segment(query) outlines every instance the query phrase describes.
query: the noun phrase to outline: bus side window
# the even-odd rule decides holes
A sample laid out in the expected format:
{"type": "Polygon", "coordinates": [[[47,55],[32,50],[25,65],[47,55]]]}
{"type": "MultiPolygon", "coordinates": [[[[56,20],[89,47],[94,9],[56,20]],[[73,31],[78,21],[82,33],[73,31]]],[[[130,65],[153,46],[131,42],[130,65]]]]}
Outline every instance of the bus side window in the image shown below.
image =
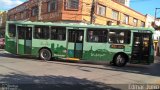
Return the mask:
{"type": "Polygon", "coordinates": [[[83,35],[80,35],[78,39],[79,41],[83,41],[83,35]]]}
{"type": "Polygon", "coordinates": [[[88,38],[89,43],[90,42],[93,42],[95,37],[93,35],[93,31],[89,31],[88,35],[89,33],[88,38]]]}
{"type": "Polygon", "coordinates": [[[16,33],[16,25],[14,24],[9,24],[8,33],[10,37],[15,37],[16,33]]]}
{"type": "Polygon", "coordinates": [[[28,27],[26,29],[26,40],[32,40],[32,28],[28,27]]]}
{"type": "Polygon", "coordinates": [[[34,34],[34,38],[39,39],[49,39],[49,26],[35,26],[34,34]]]}
{"type": "Polygon", "coordinates": [[[25,32],[24,27],[18,26],[18,39],[24,39],[25,37],[25,32]]]}
{"type": "Polygon", "coordinates": [[[35,34],[35,38],[40,38],[41,29],[39,28],[37,28],[37,30],[35,34]]]}
{"type": "Polygon", "coordinates": [[[117,43],[116,38],[116,32],[112,31],[109,31],[109,42],[112,43],[117,43]]]}
{"type": "Polygon", "coordinates": [[[141,38],[137,37],[135,39],[135,45],[139,45],[140,43],[140,39],[141,38]]]}
{"type": "Polygon", "coordinates": [[[130,36],[131,32],[128,30],[120,30],[116,29],[118,30],[110,30],[109,33],[109,41],[110,43],[123,44],[129,44],[130,42],[130,38],[131,34],[130,36]]]}
{"type": "Polygon", "coordinates": [[[87,41],[90,42],[95,42],[102,43],[107,42],[107,35],[108,31],[106,30],[88,30],[87,37],[87,41]]]}
{"type": "Polygon", "coordinates": [[[54,40],[66,40],[66,28],[64,27],[51,27],[51,39],[54,40]]]}

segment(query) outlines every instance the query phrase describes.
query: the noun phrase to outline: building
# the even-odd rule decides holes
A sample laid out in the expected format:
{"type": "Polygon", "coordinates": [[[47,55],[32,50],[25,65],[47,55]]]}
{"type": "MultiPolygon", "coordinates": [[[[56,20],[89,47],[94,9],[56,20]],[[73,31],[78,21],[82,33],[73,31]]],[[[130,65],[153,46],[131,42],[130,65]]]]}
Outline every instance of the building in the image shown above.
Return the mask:
{"type": "Polygon", "coordinates": [[[150,28],[154,28],[153,27],[152,23],[153,24],[155,20],[155,17],[148,14],[146,14],[146,24],[145,22],[146,26],[146,27],[150,28]]]}
{"type": "Polygon", "coordinates": [[[0,34],[4,34],[5,30],[6,19],[7,17],[7,12],[5,11],[0,11],[0,34]]]}
{"type": "MultiPolygon", "coordinates": [[[[102,24],[105,25],[111,23],[113,24],[111,25],[116,25],[133,26],[144,27],[145,25],[146,17],[140,13],[120,3],[116,2],[113,0],[97,0],[99,1],[95,3],[95,10],[94,19],[94,23],[98,24],[102,24]]],[[[86,4],[82,6],[86,7],[85,9],[84,7],[83,12],[83,18],[85,21],[89,21],[90,15],[89,17],[90,13],[91,12],[88,12],[90,8],[87,8],[87,7],[88,4],[92,2],[90,1],[92,0],[86,0],[83,2],[87,3],[87,6],[86,4]],[[86,14],[87,12],[87,16],[86,14]]]]}
{"type": "Polygon", "coordinates": [[[1,17],[2,12],[0,10],[0,27],[2,24],[2,15],[1,17]]]}
{"type": "Polygon", "coordinates": [[[144,27],[145,25],[146,19],[145,15],[143,15],[140,13],[117,1],[113,0],[93,0],[95,2],[91,2],[93,1],[91,0],[30,0],[8,11],[8,20],[19,20],[42,21],[59,22],[63,22],[82,23],[90,23],[106,25],[120,25],[129,26],[144,27]]]}
{"type": "Polygon", "coordinates": [[[130,0],[114,0],[112,1],[118,2],[125,5],[129,7],[130,5],[130,0]]]}
{"type": "Polygon", "coordinates": [[[0,14],[0,27],[6,26],[5,25],[6,21],[6,17],[7,13],[6,11],[1,11],[0,14]]]}
{"type": "Polygon", "coordinates": [[[155,29],[156,30],[154,34],[154,43],[155,47],[156,55],[160,56],[160,19],[158,18],[156,18],[154,22],[154,25],[153,26],[155,29]]]}

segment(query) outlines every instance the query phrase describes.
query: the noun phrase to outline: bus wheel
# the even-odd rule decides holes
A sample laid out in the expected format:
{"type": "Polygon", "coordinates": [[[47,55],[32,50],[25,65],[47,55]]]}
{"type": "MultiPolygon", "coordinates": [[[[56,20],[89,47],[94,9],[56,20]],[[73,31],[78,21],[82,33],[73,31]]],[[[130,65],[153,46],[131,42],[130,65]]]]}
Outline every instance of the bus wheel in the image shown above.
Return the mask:
{"type": "Polygon", "coordinates": [[[123,54],[119,54],[115,56],[117,57],[114,58],[114,65],[118,66],[119,67],[125,66],[127,62],[126,58],[123,54]]]}
{"type": "Polygon", "coordinates": [[[51,52],[47,49],[41,49],[39,55],[40,55],[40,59],[48,61],[50,60],[52,56],[51,52]]]}

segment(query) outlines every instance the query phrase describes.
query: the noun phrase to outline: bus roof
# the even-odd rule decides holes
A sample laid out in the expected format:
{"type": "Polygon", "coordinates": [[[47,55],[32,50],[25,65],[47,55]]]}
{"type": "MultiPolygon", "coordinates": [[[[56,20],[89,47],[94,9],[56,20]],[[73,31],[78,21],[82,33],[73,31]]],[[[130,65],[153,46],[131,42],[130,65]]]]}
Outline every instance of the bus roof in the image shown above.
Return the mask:
{"type": "Polygon", "coordinates": [[[13,24],[28,25],[39,25],[54,26],[63,26],[68,27],[83,28],[101,28],[104,29],[104,28],[108,29],[106,28],[111,29],[124,29],[129,30],[127,29],[134,30],[149,30],[153,32],[155,31],[154,28],[150,28],[140,27],[133,27],[125,26],[111,25],[112,26],[104,25],[99,25],[91,24],[77,23],[64,23],[58,22],[60,23],[56,22],[58,23],[46,22],[38,22],[24,21],[7,21],[8,24],[13,24]]]}

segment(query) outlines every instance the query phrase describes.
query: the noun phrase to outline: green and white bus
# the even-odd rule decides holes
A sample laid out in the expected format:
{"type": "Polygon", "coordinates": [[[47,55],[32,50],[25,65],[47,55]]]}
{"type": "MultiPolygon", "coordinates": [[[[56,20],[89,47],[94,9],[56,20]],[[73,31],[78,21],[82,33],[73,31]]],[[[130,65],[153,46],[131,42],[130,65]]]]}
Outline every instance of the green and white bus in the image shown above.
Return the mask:
{"type": "Polygon", "coordinates": [[[147,65],[153,63],[154,59],[153,38],[152,33],[153,35],[154,29],[148,28],[139,28],[119,26],[107,26],[97,25],[75,24],[57,23],[45,22],[41,22],[19,21],[8,21],[6,25],[6,29],[5,38],[6,46],[5,48],[8,52],[19,55],[29,55],[38,57],[41,59],[45,60],[49,60],[53,57],[54,57],[66,60],[72,60],[95,61],[99,61],[110,62],[117,66],[124,66],[128,61],[128,63],[137,64],[145,64],[147,65]]]}

